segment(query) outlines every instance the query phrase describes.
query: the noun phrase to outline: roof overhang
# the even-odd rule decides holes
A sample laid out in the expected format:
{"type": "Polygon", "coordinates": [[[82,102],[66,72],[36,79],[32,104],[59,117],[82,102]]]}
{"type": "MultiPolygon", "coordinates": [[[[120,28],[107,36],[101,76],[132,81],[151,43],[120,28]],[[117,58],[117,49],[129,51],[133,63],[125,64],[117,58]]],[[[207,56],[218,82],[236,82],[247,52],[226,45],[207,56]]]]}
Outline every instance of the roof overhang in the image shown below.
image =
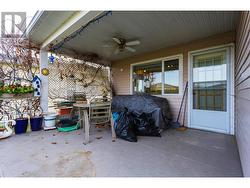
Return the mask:
{"type": "Polygon", "coordinates": [[[30,40],[38,45],[42,48],[45,49],[49,47],[49,46],[53,44],[54,45],[56,44],[74,32],[82,26],[103,12],[104,11],[38,11],[33,18],[31,22],[27,28],[27,35],[30,40]]]}
{"type": "Polygon", "coordinates": [[[31,29],[29,31],[29,37],[32,42],[39,44],[41,48],[49,49],[53,46],[58,46],[58,44],[63,44],[57,52],[71,56],[78,55],[82,55],[95,54],[103,58],[106,62],[115,61],[156,50],[188,42],[231,31],[235,31],[240,12],[232,11],[113,11],[111,16],[105,16],[97,22],[90,24],[88,23],[103,15],[106,11],[44,11],[37,15],[37,19],[35,19],[31,29]],[[138,39],[142,43],[135,47],[137,51],[133,53],[125,51],[115,56],[113,48],[103,48],[103,44],[108,43],[112,43],[113,36],[122,37],[128,40],[138,39]],[[80,28],[86,26],[80,34],[77,34],[80,28]],[[74,35],[76,37],[70,37],[74,35]],[[71,38],[68,40],[64,39],[71,38]]]}

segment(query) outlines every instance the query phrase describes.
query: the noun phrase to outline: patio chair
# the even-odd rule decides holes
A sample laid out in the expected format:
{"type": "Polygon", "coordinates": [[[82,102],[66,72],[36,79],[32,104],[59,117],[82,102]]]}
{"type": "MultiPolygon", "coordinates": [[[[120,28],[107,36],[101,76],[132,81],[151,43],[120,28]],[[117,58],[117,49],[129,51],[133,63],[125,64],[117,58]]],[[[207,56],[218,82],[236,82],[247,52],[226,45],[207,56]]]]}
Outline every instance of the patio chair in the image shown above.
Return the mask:
{"type": "Polygon", "coordinates": [[[111,126],[112,136],[112,137],[113,142],[116,138],[116,136],[114,128],[114,122],[112,117],[111,108],[111,100],[103,101],[103,99],[93,99],[90,101],[89,110],[89,122],[90,126],[92,124],[98,125],[99,124],[108,124],[111,126]]]}

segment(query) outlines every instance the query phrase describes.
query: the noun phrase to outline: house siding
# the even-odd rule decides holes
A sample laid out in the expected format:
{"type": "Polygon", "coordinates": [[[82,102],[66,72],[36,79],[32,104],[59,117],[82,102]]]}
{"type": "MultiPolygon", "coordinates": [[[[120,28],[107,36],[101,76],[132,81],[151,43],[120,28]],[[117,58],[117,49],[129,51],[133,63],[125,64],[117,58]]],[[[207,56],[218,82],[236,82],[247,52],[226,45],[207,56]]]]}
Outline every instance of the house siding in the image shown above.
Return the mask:
{"type": "Polygon", "coordinates": [[[236,131],[236,137],[239,151],[242,165],[243,172],[244,176],[250,176],[250,117],[250,107],[249,109],[250,103],[250,12],[242,12],[236,35],[236,53],[235,76],[235,107],[236,111],[235,115],[236,131]]]}
{"type": "MultiPolygon", "coordinates": [[[[113,62],[111,65],[114,90],[117,95],[121,95],[130,94],[130,65],[136,63],[164,57],[176,55],[181,54],[183,55],[183,89],[184,91],[185,84],[188,79],[188,52],[200,49],[216,46],[222,45],[235,42],[235,32],[228,32],[226,33],[220,34],[188,43],[175,46],[166,48],[160,50],[129,58],[113,62]]],[[[181,101],[182,95],[162,95],[161,97],[167,98],[170,104],[175,121],[176,120],[181,101]]],[[[187,126],[187,114],[185,124],[187,126]]]]}

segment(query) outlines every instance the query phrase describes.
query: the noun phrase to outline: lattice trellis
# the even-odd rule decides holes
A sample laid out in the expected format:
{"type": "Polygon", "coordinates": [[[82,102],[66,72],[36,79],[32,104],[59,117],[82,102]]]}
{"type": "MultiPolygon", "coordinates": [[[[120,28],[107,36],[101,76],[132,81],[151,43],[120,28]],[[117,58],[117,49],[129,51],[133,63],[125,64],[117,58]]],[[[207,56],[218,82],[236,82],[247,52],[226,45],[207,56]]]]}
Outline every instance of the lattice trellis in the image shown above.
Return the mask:
{"type": "Polygon", "coordinates": [[[37,116],[41,115],[42,111],[42,110],[40,107],[40,100],[39,98],[31,97],[27,98],[19,97],[16,98],[12,98],[1,100],[0,101],[0,120],[14,119],[22,117],[26,117],[31,115],[34,116],[38,115],[37,116]]]}
{"type": "Polygon", "coordinates": [[[94,97],[103,94],[103,90],[110,91],[109,79],[108,74],[108,69],[100,65],[93,64],[84,62],[84,61],[72,59],[68,58],[69,59],[61,59],[52,64],[49,64],[49,72],[50,72],[48,77],[49,81],[49,96],[50,100],[65,99],[69,100],[72,99],[74,92],[81,92],[85,93],[88,98],[94,97]]]}
{"type": "MultiPolygon", "coordinates": [[[[0,39],[0,81],[6,85],[22,85],[31,86],[32,82],[34,76],[39,74],[39,48],[34,45],[27,40],[22,38],[8,38],[6,39],[0,39]]],[[[19,94],[21,96],[16,96],[8,98],[0,96],[0,120],[7,118],[12,119],[24,116],[25,115],[34,115],[34,111],[38,110],[40,115],[41,111],[39,103],[39,98],[29,97],[19,94]]]]}

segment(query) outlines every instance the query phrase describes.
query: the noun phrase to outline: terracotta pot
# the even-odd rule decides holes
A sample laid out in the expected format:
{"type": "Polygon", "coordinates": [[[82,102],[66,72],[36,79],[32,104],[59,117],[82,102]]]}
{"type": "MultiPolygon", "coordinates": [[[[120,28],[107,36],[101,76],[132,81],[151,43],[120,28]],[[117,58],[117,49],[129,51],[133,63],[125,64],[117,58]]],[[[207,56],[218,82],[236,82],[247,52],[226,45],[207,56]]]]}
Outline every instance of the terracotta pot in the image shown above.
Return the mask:
{"type": "Polygon", "coordinates": [[[72,109],[73,108],[60,108],[59,111],[59,115],[69,115],[72,109]]]}

